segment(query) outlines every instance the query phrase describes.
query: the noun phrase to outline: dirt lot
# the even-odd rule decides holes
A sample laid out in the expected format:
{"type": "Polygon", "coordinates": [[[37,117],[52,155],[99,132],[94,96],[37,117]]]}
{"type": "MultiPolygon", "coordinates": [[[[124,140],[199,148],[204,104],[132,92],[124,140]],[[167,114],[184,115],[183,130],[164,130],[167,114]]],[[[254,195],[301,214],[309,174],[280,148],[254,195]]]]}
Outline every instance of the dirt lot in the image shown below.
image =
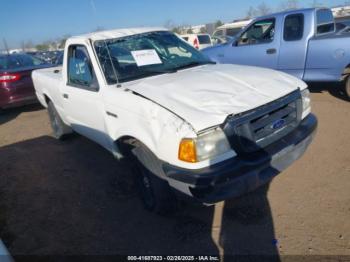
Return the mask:
{"type": "Polygon", "coordinates": [[[14,255],[25,254],[47,255],[88,254],[102,255],[121,254],[226,254],[268,254],[291,255],[350,255],[350,103],[345,101],[335,92],[313,87],[313,110],[319,118],[318,135],[305,156],[267,186],[247,196],[210,207],[187,205],[177,214],[170,217],[162,217],[146,212],[138,199],[128,165],[117,161],[101,147],[80,136],[75,136],[63,143],[55,141],[50,135],[50,128],[46,111],[38,106],[31,106],[6,112],[0,116],[0,237],[14,255]]]}

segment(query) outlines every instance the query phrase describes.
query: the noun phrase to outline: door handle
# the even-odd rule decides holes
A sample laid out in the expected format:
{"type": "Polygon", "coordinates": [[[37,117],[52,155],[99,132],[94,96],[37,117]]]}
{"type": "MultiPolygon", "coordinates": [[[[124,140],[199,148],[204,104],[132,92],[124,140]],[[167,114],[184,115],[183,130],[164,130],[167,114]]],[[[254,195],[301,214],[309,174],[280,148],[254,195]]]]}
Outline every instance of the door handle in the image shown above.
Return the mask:
{"type": "Polygon", "coordinates": [[[267,49],[266,52],[268,54],[274,54],[278,51],[274,48],[270,48],[272,49],[267,49]]]}
{"type": "Polygon", "coordinates": [[[63,94],[63,98],[68,99],[69,97],[69,95],[67,94],[63,94]]]}

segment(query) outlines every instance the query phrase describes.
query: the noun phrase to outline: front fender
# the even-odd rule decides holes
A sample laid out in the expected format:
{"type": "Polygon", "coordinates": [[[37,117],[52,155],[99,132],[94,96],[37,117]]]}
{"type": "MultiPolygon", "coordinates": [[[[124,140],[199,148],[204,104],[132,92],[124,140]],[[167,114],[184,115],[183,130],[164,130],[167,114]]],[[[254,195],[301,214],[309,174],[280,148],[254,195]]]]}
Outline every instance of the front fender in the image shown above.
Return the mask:
{"type": "MultiPolygon", "coordinates": [[[[168,110],[142,97],[133,95],[132,99],[121,99],[119,105],[107,105],[106,111],[114,113],[116,117],[106,116],[106,129],[112,141],[114,142],[123,137],[132,137],[143,143],[151,152],[161,160],[176,165],[181,165],[180,160],[178,160],[178,149],[180,141],[186,137],[196,137],[196,134],[192,127],[186,122],[168,110]]],[[[118,147],[116,150],[120,153],[118,147]]]]}

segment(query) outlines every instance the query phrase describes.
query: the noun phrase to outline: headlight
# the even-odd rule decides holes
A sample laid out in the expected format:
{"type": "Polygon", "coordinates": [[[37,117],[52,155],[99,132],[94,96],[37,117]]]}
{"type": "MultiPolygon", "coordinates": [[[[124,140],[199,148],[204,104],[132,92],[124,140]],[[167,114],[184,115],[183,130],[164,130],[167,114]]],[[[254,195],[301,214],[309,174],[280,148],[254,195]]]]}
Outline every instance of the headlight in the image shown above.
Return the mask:
{"type": "Polygon", "coordinates": [[[178,158],[183,161],[194,163],[202,161],[213,158],[220,155],[224,154],[232,150],[224,132],[219,128],[200,135],[196,138],[190,139],[187,138],[182,140],[179,147],[179,151],[178,158]]]}
{"type": "Polygon", "coordinates": [[[302,105],[303,109],[302,118],[303,120],[311,111],[311,106],[310,91],[307,89],[306,89],[301,92],[302,100],[302,105]]]}

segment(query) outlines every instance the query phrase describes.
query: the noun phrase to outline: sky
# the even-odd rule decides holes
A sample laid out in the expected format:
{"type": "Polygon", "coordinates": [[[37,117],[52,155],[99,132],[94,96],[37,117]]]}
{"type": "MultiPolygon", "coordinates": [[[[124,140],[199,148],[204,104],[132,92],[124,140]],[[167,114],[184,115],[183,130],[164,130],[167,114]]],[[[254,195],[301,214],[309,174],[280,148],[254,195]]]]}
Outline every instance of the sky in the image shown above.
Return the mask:
{"type": "MultiPolygon", "coordinates": [[[[21,46],[22,41],[30,41],[37,44],[46,40],[53,40],[66,35],[76,35],[93,31],[98,27],[106,29],[146,26],[164,26],[169,21],[177,25],[191,24],[189,25],[203,24],[220,20],[227,22],[244,17],[250,6],[256,7],[263,2],[272,8],[277,8],[284,0],[246,0],[242,1],[226,0],[0,0],[1,7],[0,24],[0,49],[4,48],[2,39],[6,39],[9,48],[17,48],[21,46]]],[[[335,6],[343,4],[346,0],[316,0],[324,6],[335,6]]],[[[299,6],[308,7],[312,5],[313,0],[299,0],[299,6]]]]}

